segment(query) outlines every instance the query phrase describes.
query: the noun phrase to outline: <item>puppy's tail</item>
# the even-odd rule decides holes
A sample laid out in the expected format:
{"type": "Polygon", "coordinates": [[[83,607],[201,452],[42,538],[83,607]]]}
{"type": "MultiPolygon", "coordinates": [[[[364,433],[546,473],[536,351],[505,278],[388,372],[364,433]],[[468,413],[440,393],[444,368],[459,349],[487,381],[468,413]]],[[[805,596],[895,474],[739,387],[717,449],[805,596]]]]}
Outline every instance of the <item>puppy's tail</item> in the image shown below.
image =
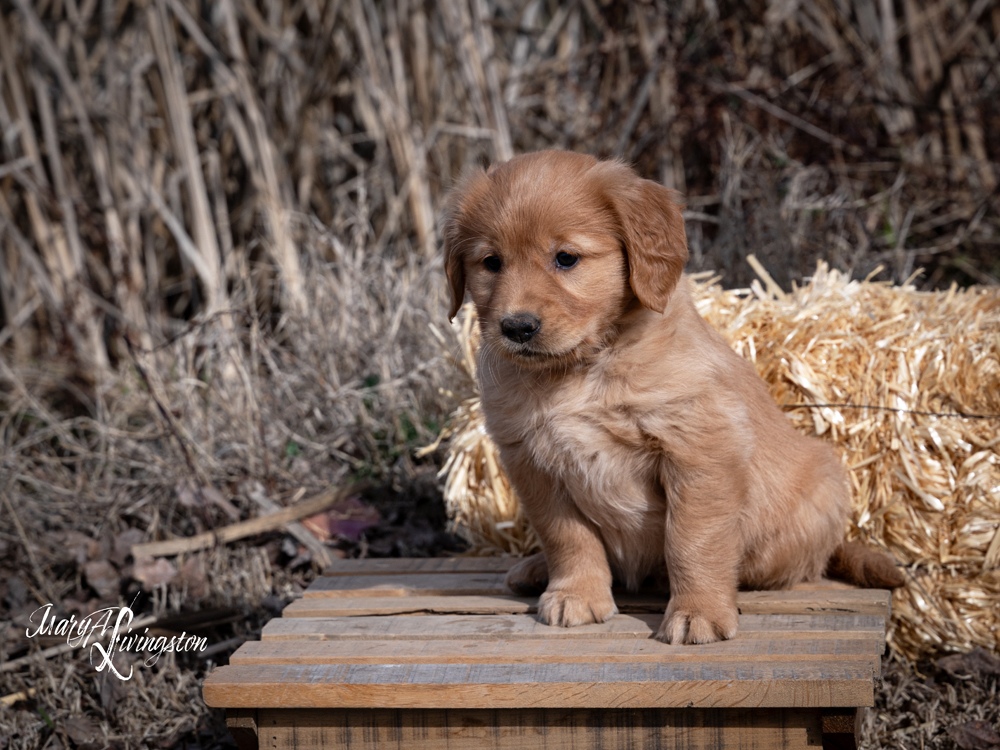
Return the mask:
{"type": "Polygon", "coordinates": [[[834,551],[827,565],[826,576],[833,578],[838,578],[863,588],[895,588],[905,584],[905,579],[890,557],[856,542],[843,542],[834,551]]]}

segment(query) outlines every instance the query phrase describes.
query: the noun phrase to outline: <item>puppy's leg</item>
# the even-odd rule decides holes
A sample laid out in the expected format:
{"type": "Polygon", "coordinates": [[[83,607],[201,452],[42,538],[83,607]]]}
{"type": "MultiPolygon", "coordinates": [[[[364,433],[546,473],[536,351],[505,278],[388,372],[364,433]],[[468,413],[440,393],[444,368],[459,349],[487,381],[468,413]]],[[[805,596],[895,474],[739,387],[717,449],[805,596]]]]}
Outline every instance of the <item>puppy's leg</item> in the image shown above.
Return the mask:
{"type": "Polygon", "coordinates": [[[742,550],[737,514],[739,497],[732,493],[736,490],[725,477],[702,477],[690,486],[681,487],[675,499],[668,503],[665,537],[665,554],[671,594],[663,621],[656,635],[657,640],[676,645],[707,643],[734,637],[738,627],[738,611],[736,601],[739,566],[742,550]]]}
{"type": "Polygon", "coordinates": [[[611,593],[612,576],[603,544],[595,528],[572,506],[563,506],[559,518],[547,518],[541,523],[532,521],[542,541],[549,574],[548,587],[539,600],[538,613],[541,620],[551,625],[567,627],[597,622],[605,622],[618,612],[611,593]]]}
{"type": "MultiPolygon", "coordinates": [[[[538,613],[541,620],[548,624],[567,627],[609,620],[617,611],[611,592],[612,577],[603,542],[596,527],[580,513],[564,486],[555,478],[540,469],[527,450],[519,446],[501,446],[501,457],[523,507],[542,544],[549,584],[539,600],[538,613]]],[[[521,565],[536,565],[533,557],[521,565]]]]}
{"type": "Polygon", "coordinates": [[[544,553],[539,553],[523,559],[510,568],[505,578],[505,586],[518,596],[535,596],[540,594],[547,588],[549,577],[548,568],[544,553]]]}

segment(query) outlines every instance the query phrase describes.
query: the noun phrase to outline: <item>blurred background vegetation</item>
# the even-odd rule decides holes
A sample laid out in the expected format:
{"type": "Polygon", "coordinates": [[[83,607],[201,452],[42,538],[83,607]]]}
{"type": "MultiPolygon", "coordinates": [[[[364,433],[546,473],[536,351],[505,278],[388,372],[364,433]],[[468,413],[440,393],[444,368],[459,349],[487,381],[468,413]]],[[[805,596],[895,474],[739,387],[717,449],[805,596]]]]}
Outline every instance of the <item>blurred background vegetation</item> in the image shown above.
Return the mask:
{"type": "Polygon", "coordinates": [[[744,255],[755,251],[775,278],[785,285],[811,271],[818,256],[862,276],[881,263],[896,282],[923,266],[925,287],[998,282],[997,155],[1000,144],[1000,8],[993,1],[854,0],[646,3],[450,0],[422,2],[245,2],[19,0],[3,3],[0,195],[3,348],[9,362],[56,356],[90,379],[124,359],[123,336],[148,349],[216,313],[222,329],[243,332],[252,318],[271,331],[276,321],[344,317],[334,335],[349,344],[342,363],[357,360],[359,339],[396,339],[404,329],[422,339],[421,318],[440,321],[435,229],[443,198],[462,170],[525,151],[557,146],[622,159],[686,196],[693,270],[717,269],[730,286],[749,281],[744,255]]]}
{"type": "MultiPolygon", "coordinates": [[[[0,618],[9,625],[44,601],[110,601],[153,579],[160,611],[215,605],[257,608],[269,596],[292,596],[298,583],[278,565],[302,555],[239,545],[192,556],[163,580],[135,571],[126,542],[189,535],[361,476],[375,480],[368,500],[401,529],[382,553],[440,552],[439,452],[416,460],[414,449],[432,442],[467,383],[450,358],[457,348],[448,325],[437,229],[447,193],[465,169],[551,146],[618,158],[684,194],[692,270],[715,270],[727,286],[746,286],[753,275],[744,257],[752,252],[785,288],[808,275],[819,257],[857,276],[900,282],[923,270],[918,287],[999,283],[1000,3],[990,0],[818,0],[638,2],[527,0],[219,0],[0,0],[0,577],[0,618]],[[417,544],[402,508],[430,517],[417,544]]],[[[144,732],[163,744],[194,727],[196,675],[204,665],[163,664],[145,692],[115,698],[66,659],[1,675],[4,692],[33,687],[46,718],[93,710],[124,746],[144,732]]],[[[21,710],[0,721],[24,747],[74,739],[35,712],[21,710]]],[[[0,631],[5,659],[27,649],[21,630],[0,631]]]]}

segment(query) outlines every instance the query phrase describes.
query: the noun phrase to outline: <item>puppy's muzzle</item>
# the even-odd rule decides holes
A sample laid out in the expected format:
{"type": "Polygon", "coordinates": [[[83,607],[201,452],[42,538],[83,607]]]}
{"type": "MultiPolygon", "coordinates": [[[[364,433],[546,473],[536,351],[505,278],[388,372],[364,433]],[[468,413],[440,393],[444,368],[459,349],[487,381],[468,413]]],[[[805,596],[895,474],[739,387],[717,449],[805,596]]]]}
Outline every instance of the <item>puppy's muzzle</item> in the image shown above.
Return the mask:
{"type": "Polygon", "coordinates": [[[519,343],[524,343],[531,339],[539,330],[541,322],[538,318],[530,314],[524,313],[519,313],[514,315],[504,317],[500,324],[503,335],[510,340],[519,343]]]}

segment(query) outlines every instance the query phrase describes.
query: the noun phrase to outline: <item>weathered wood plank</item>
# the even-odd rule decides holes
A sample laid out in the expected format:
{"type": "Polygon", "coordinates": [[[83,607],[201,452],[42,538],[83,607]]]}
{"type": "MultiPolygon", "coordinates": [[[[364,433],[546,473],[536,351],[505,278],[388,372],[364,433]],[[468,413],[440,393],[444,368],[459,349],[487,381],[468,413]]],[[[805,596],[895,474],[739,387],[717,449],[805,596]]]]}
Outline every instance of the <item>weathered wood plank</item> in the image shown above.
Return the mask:
{"type": "Polygon", "coordinates": [[[794,707],[835,707],[872,705],[875,679],[869,664],[849,662],[782,662],[767,664],[736,662],[655,663],[326,665],[228,665],[217,669],[204,681],[204,699],[210,707],[266,707],[277,708],[334,707],[376,708],[391,705],[396,708],[491,708],[794,707]]]}
{"type": "Polygon", "coordinates": [[[792,586],[789,590],[837,590],[854,589],[858,587],[841,580],[822,578],[815,581],[809,581],[801,582],[792,586]]]}
{"type": "Polygon", "coordinates": [[[270,620],[262,630],[262,640],[383,640],[406,639],[429,640],[487,640],[541,638],[561,639],[604,638],[645,638],[653,634],[661,618],[656,615],[617,615],[606,623],[567,628],[544,625],[535,618],[527,615],[489,615],[471,616],[449,615],[430,615],[424,617],[390,616],[327,618],[283,618],[270,620]]]}
{"type": "MultiPolygon", "coordinates": [[[[419,596],[365,596],[298,599],[287,605],[282,613],[282,617],[323,617],[446,614],[529,614],[537,611],[537,597],[521,597],[498,595],[470,596],[419,596]]],[[[648,598],[649,607],[640,611],[648,612],[653,606],[662,610],[662,598],[648,598]]],[[[621,603],[618,608],[623,612],[621,603]]]]}
{"type": "MultiPolygon", "coordinates": [[[[504,587],[505,572],[488,570],[469,572],[456,569],[445,572],[426,572],[411,570],[398,573],[370,572],[352,574],[345,571],[333,576],[321,576],[312,583],[304,594],[305,598],[351,597],[362,596],[382,597],[393,596],[510,596],[511,592],[504,587]]],[[[785,591],[748,591],[739,593],[748,606],[758,606],[758,602],[782,602],[787,607],[795,609],[812,598],[822,608],[828,601],[832,607],[843,605],[868,606],[867,614],[873,614],[888,606],[890,592],[831,585],[837,582],[822,581],[802,584],[785,591]]],[[[615,588],[616,596],[636,596],[652,600],[666,598],[666,593],[651,589],[644,589],[637,595],[615,588]]],[[[486,560],[508,560],[512,558],[471,558],[486,560]]]]}
{"type": "Polygon", "coordinates": [[[302,595],[306,598],[321,597],[347,597],[368,596],[391,597],[416,596],[452,596],[503,595],[505,573],[417,573],[374,575],[349,575],[317,578],[302,595]]]}
{"type": "MultiPolygon", "coordinates": [[[[367,575],[379,575],[390,574],[395,575],[437,573],[505,573],[521,559],[514,557],[448,557],[446,558],[373,558],[336,560],[324,570],[324,576],[367,575]]],[[[793,586],[791,590],[810,590],[853,589],[851,585],[839,580],[821,579],[817,581],[801,583],[793,586]]]]}
{"type": "MultiPolygon", "coordinates": [[[[529,615],[450,615],[320,618],[276,618],[267,623],[262,630],[262,640],[442,640],[581,639],[648,638],[655,633],[662,619],[660,614],[646,615],[617,615],[606,623],[564,628],[546,625],[529,615]]],[[[876,615],[740,615],[737,638],[768,637],[795,638],[836,638],[877,640],[881,651],[884,647],[884,620],[876,615]]]]}
{"type": "Polygon", "coordinates": [[[860,614],[881,616],[887,623],[891,614],[891,592],[880,589],[834,588],[804,588],[780,591],[743,591],[738,594],[738,606],[742,614],[860,614]]]}
{"type": "Polygon", "coordinates": [[[451,557],[449,558],[373,558],[336,560],[324,570],[324,576],[382,575],[386,574],[397,575],[439,573],[504,573],[521,558],[511,557],[451,557]]]}
{"type": "Polygon", "coordinates": [[[396,664],[443,663],[586,663],[731,661],[740,659],[750,662],[809,661],[848,661],[868,664],[875,674],[880,668],[877,639],[737,639],[702,645],[672,646],[648,638],[640,640],[553,640],[549,639],[500,641],[450,640],[423,641],[411,640],[349,641],[284,641],[246,642],[228,659],[231,665],[291,664],[396,664]]]}
{"type": "MultiPolygon", "coordinates": [[[[397,596],[310,597],[297,600],[288,605],[283,612],[283,617],[325,617],[418,614],[534,614],[537,610],[537,597],[519,597],[503,595],[464,596],[460,595],[425,596],[397,596]]],[[[891,594],[881,590],[845,589],[825,591],[797,591],[739,592],[737,601],[741,614],[871,614],[888,618],[891,594]]],[[[667,594],[647,593],[615,593],[615,600],[620,613],[627,614],[664,612],[668,599],[667,594]]]]}
{"type": "Polygon", "coordinates": [[[360,750],[382,750],[388,746],[419,750],[593,750],[615,748],[634,750],[718,750],[722,748],[754,748],[758,750],[814,750],[820,745],[820,720],[817,709],[605,709],[441,710],[309,709],[261,710],[260,725],[266,727],[268,747],[301,750],[327,750],[339,747],[360,750]]]}

